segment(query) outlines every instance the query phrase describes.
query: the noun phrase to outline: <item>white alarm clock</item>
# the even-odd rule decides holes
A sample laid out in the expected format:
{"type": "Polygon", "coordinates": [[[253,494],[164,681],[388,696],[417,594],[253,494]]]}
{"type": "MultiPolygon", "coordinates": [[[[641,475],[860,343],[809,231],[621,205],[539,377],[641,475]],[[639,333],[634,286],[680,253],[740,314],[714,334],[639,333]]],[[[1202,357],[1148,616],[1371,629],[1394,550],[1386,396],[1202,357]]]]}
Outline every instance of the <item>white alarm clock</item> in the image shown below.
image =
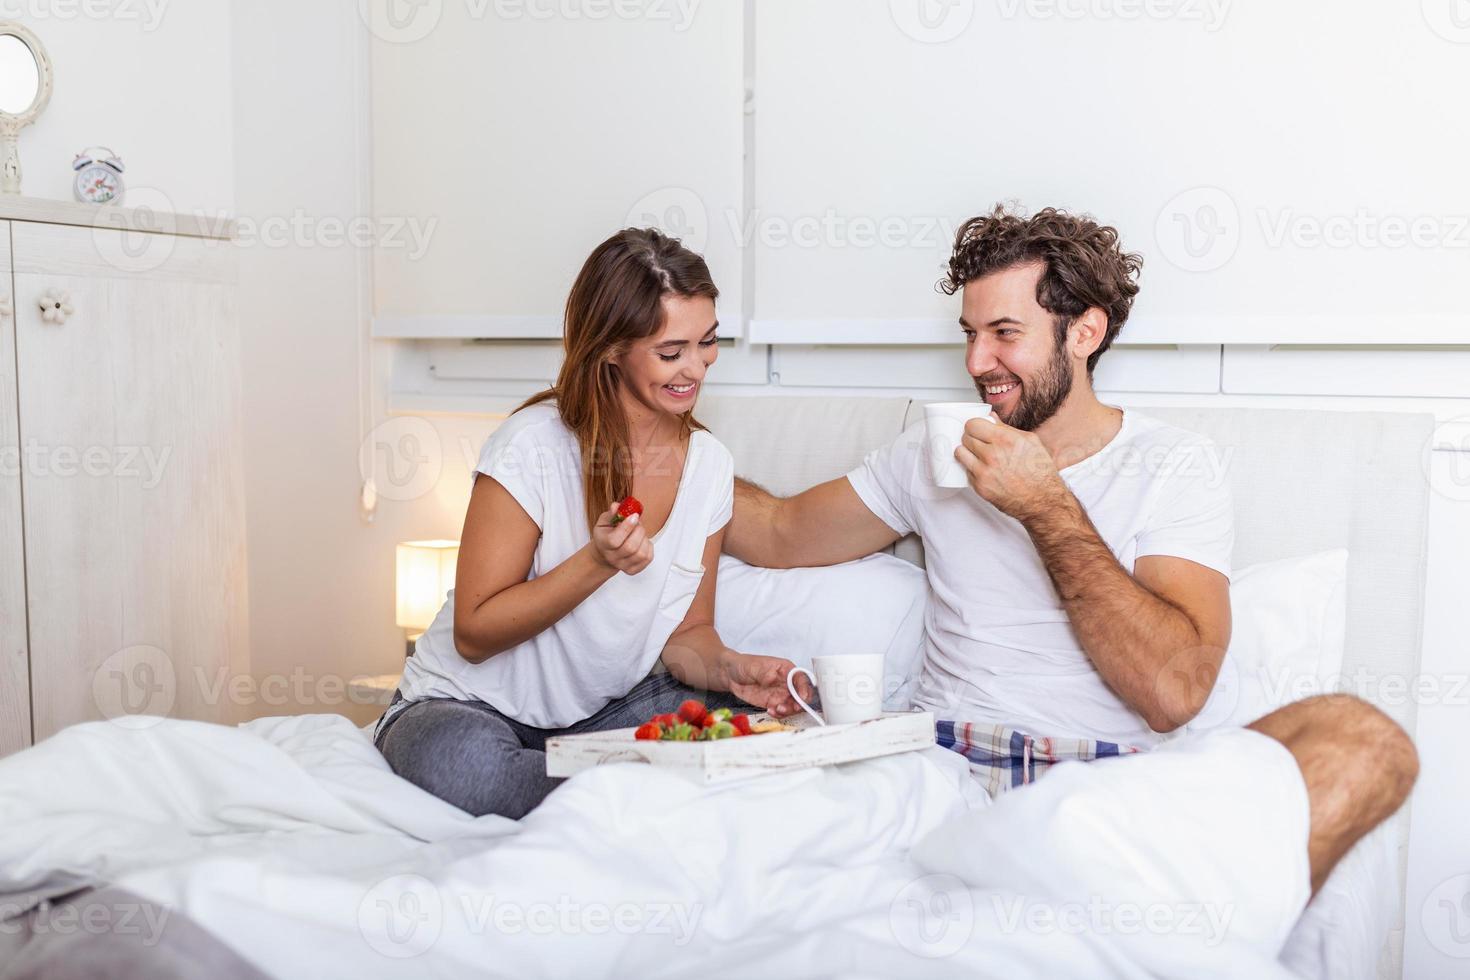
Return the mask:
{"type": "Polygon", "coordinates": [[[72,165],[76,173],[73,190],[78,201],[97,205],[120,204],[125,190],[123,175],[125,168],[122,161],[107,147],[91,147],[78,154],[72,165]]]}

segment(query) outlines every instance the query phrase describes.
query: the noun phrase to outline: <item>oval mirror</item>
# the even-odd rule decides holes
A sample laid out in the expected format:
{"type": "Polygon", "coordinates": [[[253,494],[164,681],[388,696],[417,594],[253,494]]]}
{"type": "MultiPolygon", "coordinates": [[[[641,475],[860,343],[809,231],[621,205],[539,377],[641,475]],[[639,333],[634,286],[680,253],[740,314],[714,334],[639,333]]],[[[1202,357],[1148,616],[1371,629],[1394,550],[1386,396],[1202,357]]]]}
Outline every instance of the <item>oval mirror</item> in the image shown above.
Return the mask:
{"type": "Polygon", "coordinates": [[[40,92],[41,80],[41,69],[30,47],[18,36],[4,33],[0,38],[0,111],[12,115],[21,115],[33,107],[40,92]]]}
{"type": "Polygon", "coordinates": [[[0,194],[19,194],[21,190],[21,167],[18,143],[20,132],[35,121],[48,105],[53,85],[52,69],[46,50],[36,35],[22,24],[12,21],[0,21],[0,194]]]}

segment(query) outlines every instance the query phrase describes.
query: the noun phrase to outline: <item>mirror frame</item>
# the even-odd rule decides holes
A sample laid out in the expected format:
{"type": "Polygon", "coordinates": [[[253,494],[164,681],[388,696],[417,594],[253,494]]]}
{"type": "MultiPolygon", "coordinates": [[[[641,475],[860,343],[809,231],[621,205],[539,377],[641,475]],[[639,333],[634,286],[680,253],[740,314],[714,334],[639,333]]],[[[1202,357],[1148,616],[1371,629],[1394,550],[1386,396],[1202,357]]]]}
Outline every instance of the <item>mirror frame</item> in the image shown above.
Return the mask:
{"type": "Polygon", "coordinates": [[[0,111],[0,136],[3,140],[3,146],[0,150],[0,193],[20,194],[21,177],[18,147],[18,138],[20,131],[34,122],[46,108],[51,98],[53,86],[53,68],[45,48],[38,37],[25,25],[14,21],[0,21],[0,36],[14,36],[26,46],[35,60],[39,77],[37,94],[30,107],[20,113],[14,114],[0,111]]]}

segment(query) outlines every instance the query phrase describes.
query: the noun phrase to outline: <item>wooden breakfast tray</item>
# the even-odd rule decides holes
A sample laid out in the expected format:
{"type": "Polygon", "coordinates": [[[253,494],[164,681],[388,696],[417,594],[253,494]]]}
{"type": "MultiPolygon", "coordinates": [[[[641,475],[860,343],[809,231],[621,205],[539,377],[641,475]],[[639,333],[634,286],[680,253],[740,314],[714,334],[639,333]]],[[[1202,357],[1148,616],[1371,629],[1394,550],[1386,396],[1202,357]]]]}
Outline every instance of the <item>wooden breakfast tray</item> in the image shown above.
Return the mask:
{"type": "Polygon", "coordinates": [[[637,761],[680,770],[701,783],[714,784],[758,774],[838,764],[925,748],[935,743],[935,720],[930,712],[887,713],[880,718],[853,724],[821,726],[805,715],[785,722],[798,730],[724,739],[710,742],[638,741],[632,728],[593,733],[553,737],[546,742],[547,772],[550,777],[566,777],[597,765],[637,761]]]}

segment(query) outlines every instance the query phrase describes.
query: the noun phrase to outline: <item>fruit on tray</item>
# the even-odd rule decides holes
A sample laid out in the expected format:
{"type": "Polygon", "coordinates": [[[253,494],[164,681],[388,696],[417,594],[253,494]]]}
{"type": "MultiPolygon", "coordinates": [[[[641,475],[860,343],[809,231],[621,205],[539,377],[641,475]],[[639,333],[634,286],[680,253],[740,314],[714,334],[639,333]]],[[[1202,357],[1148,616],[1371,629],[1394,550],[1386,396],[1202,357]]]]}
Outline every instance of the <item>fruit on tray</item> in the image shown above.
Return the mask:
{"type": "Polygon", "coordinates": [[[749,715],[733,713],[729,708],[708,709],[704,703],[691,699],[682,703],[676,713],[656,715],[636,730],[635,739],[642,740],[686,741],[709,741],[791,729],[776,721],[753,722],[749,715]]]}

